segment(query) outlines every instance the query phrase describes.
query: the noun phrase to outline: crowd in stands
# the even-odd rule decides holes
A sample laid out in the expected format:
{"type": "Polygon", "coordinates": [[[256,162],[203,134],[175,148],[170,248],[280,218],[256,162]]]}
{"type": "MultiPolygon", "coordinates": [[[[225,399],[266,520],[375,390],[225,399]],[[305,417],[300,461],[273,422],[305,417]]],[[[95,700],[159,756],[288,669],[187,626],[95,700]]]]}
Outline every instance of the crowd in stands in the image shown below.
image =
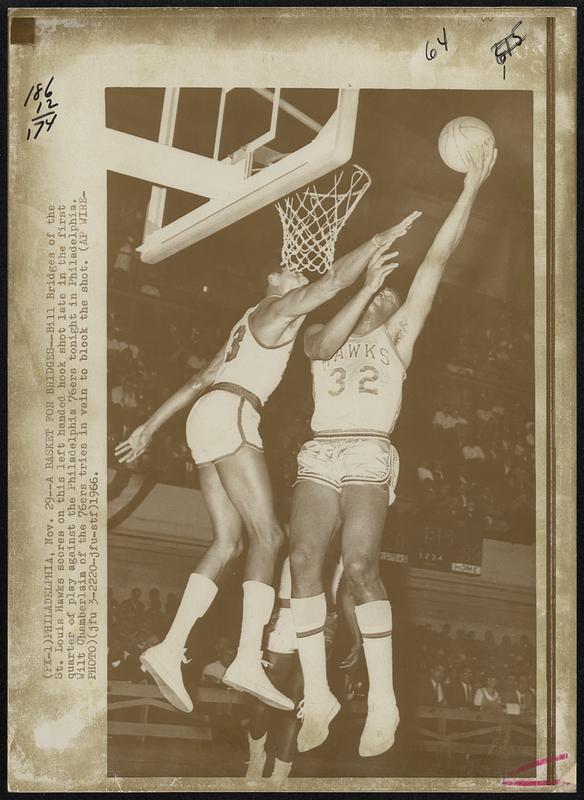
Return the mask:
{"type": "Polygon", "coordinates": [[[139,682],[146,678],[140,667],[139,657],[144,650],[158,643],[164,638],[177,611],[179,602],[177,595],[169,593],[163,606],[159,590],[154,587],[149,592],[147,605],[143,602],[141,589],[133,588],[126,599],[118,601],[111,588],[108,588],[108,680],[139,682]]]}
{"type": "Polygon", "coordinates": [[[453,527],[473,526],[484,535],[510,534],[516,541],[534,528],[535,427],[532,412],[524,402],[498,400],[496,392],[481,391],[472,403],[437,402],[432,419],[432,430],[416,470],[416,494],[419,506],[428,517],[453,527]]]}
{"type": "Polygon", "coordinates": [[[535,706],[535,647],[524,633],[515,642],[506,634],[497,642],[492,632],[486,631],[482,637],[478,637],[475,631],[458,629],[453,635],[449,624],[445,623],[440,630],[434,630],[430,624],[417,626],[411,640],[407,661],[415,666],[417,683],[416,700],[420,705],[455,707],[501,707],[508,704],[519,707],[512,712],[533,711],[535,706]]]}
{"type": "MultiPolygon", "coordinates": [[[[412,626],[400,631],[396,640],[399,661],[408,668],[400,679],[407,682],[413,702],[419,705],[447,707],[503,707],[511,703],[510,713],[533,711],[535,706],[535,647],[525,634],[514,640],[504,634],[498,642],[492,632],[486,631],[481,638],[472,630],[457,629],[453,634],[450,624],[445,623],[439,631],[430,624],[412,626]]],[[[151,683],[149,675],[141,671],[139,658],[144,649],[157,643],[164,637],[176,612],[178,601],[176,594],[169,593],[163,608],[159,589],[151,588],[145,605],[139,588],[133,588],[126,599],[119,602],[108,589],[108,680],[151,683]]],[[[362,655],[356,660],[347,659],[347,649],[351,645],[345,629],[341,647],[333,661],[331,683],[346,699],[363,699],[366,695],[366,672],[362,655]]],[[[207,649],[207,656],[190,676],[192,685],[220,685],[225,671],[235,656],[235,643],[227,636],[219,634],[207,649]]]]}

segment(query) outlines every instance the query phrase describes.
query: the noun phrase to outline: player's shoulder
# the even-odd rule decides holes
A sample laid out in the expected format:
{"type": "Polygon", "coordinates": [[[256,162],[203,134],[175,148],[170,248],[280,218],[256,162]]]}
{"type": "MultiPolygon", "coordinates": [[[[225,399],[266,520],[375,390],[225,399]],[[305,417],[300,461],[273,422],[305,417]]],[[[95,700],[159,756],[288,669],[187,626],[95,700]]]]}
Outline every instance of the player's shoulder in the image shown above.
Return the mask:
{"type": "Polygon", "coordinates": [[[275,315],[275,311],[273,307],[273,302],[279,298],[276,296],[267,296],[262,298],[259,302],[254,305],[249,307],[241,318],[242,321],[246,320],[248,323],[252,322],[256,323],[275,315]]]}
{"type": "Polygon", "coordinates": [[[260,300],[257,304],[249,308],[246,313],[248,316],[256,318],[264,316],[278,315],[280,312],[280,308],[282,296],[280,295],[267,295],[260,300]]]}

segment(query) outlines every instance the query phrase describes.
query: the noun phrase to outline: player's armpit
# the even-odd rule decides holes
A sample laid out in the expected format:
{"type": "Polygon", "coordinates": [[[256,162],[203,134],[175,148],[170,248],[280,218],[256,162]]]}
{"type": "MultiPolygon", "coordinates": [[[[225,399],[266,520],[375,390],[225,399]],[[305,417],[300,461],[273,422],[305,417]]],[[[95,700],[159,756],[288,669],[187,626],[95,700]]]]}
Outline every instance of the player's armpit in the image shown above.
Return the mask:
{"type": "Polygon", "coordinates": [[[404,365],[407,368],[411,362],[415,343],[422,329],[427,315],[426,314],[418,313],[412,308],[408,308],[407,302],[386,322],[386,329],[395,346],[404,365]]]}
{"type": "Polygon", "coordinates": [[[306,330],[304,336],[304,352],[308,358],[313,359],[317,357],[317,345],[320,340],[319,336],[325,326],[322,324],[312,324],[306,330]]]}

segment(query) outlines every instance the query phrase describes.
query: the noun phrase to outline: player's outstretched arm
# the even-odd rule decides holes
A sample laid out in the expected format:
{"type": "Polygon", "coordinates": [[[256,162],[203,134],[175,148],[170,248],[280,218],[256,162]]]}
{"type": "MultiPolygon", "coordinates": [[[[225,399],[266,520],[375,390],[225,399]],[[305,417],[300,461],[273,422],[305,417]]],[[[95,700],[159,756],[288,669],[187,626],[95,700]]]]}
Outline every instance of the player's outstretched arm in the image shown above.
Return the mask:
{"type": "Polygon", "coordinates": [[[412,225],[421,215],[421,211],[414,211],[399,223],[378,234],[349,253],[335,261],[327,274],[311,284],[291,291],[277,300],[271,307],[274,313],[293,319],[309,313],[330,300],[343,290],[352,285],[363,272],[374,255],[388,249],[399,238],[407,233],[412,225]]]}
{"type": "Polygon", "coordinates": [[[142,455],[148,447],[155,432],[176,413],[194,402],[197,397],[212,383],[219,368],[223,362],[225,351],[225,345],[217,354],[205,370],[188,381],[178,390],[142,425],[135,429],[127,439],[116,446],[115,454],[120,463],[130,462],[142,455]]]}
{"type": "Polygon", "coordinates": [[[491,141],[467,154],[469,169],[465,176],[463,189],[451,212],[441,227],[416,274],[410,288],[406,301],[400,310],[391,317],[388,323],[388,330],[399,347],[401,356],[408,363],[411,358],[415,342],[431,309],[438,287],[449,259],[461,240],[466,229],[470,213],[479,189],[489,175],[496,161],[497,151],[491,141]]]}
{"type": "Polygon", "coordinates": [[[397,251],[388,254],[383,247],[370,259],[363,287],[354,295],[332,319],[324,325],[312,325],[306,331],[304,339],[305,354],[312,360],[327,360],[333,356],[345,342],[374,294],[380,289],[385,279],[398,265],[393,259],[398,255],[397,251]]]}

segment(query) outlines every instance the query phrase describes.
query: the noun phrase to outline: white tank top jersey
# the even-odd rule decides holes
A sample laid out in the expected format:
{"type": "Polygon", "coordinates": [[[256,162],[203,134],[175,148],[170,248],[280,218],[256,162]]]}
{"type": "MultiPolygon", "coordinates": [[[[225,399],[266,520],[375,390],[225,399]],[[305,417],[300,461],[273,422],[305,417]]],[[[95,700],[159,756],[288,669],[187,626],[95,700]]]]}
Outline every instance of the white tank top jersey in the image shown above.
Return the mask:
{"type": "Polygon", "coordinates": [[[236,384],[255,394],[263,404],[279,384],[285,369],[294,344],[294,339],[279,346],[264,346],[255,337],[250,325],[250,317],[258,306],[249,309],[232,329],[228,340],[223,363],[216,375],[214,383],[227,382],[236,384]]]}
{"type": "Polygon", "coordinates": [[[325,432],[351,433],[370,432],[390,434],[400,413],[403,383],[406,376],[406,370],[394,344],[383,324],[382,325],[364,336],[351,336],[332,358],[326,361],[316,360],[311,361],[313,379],[314,413],[312,419],[312,429],[314,433],[325,432]]]}

